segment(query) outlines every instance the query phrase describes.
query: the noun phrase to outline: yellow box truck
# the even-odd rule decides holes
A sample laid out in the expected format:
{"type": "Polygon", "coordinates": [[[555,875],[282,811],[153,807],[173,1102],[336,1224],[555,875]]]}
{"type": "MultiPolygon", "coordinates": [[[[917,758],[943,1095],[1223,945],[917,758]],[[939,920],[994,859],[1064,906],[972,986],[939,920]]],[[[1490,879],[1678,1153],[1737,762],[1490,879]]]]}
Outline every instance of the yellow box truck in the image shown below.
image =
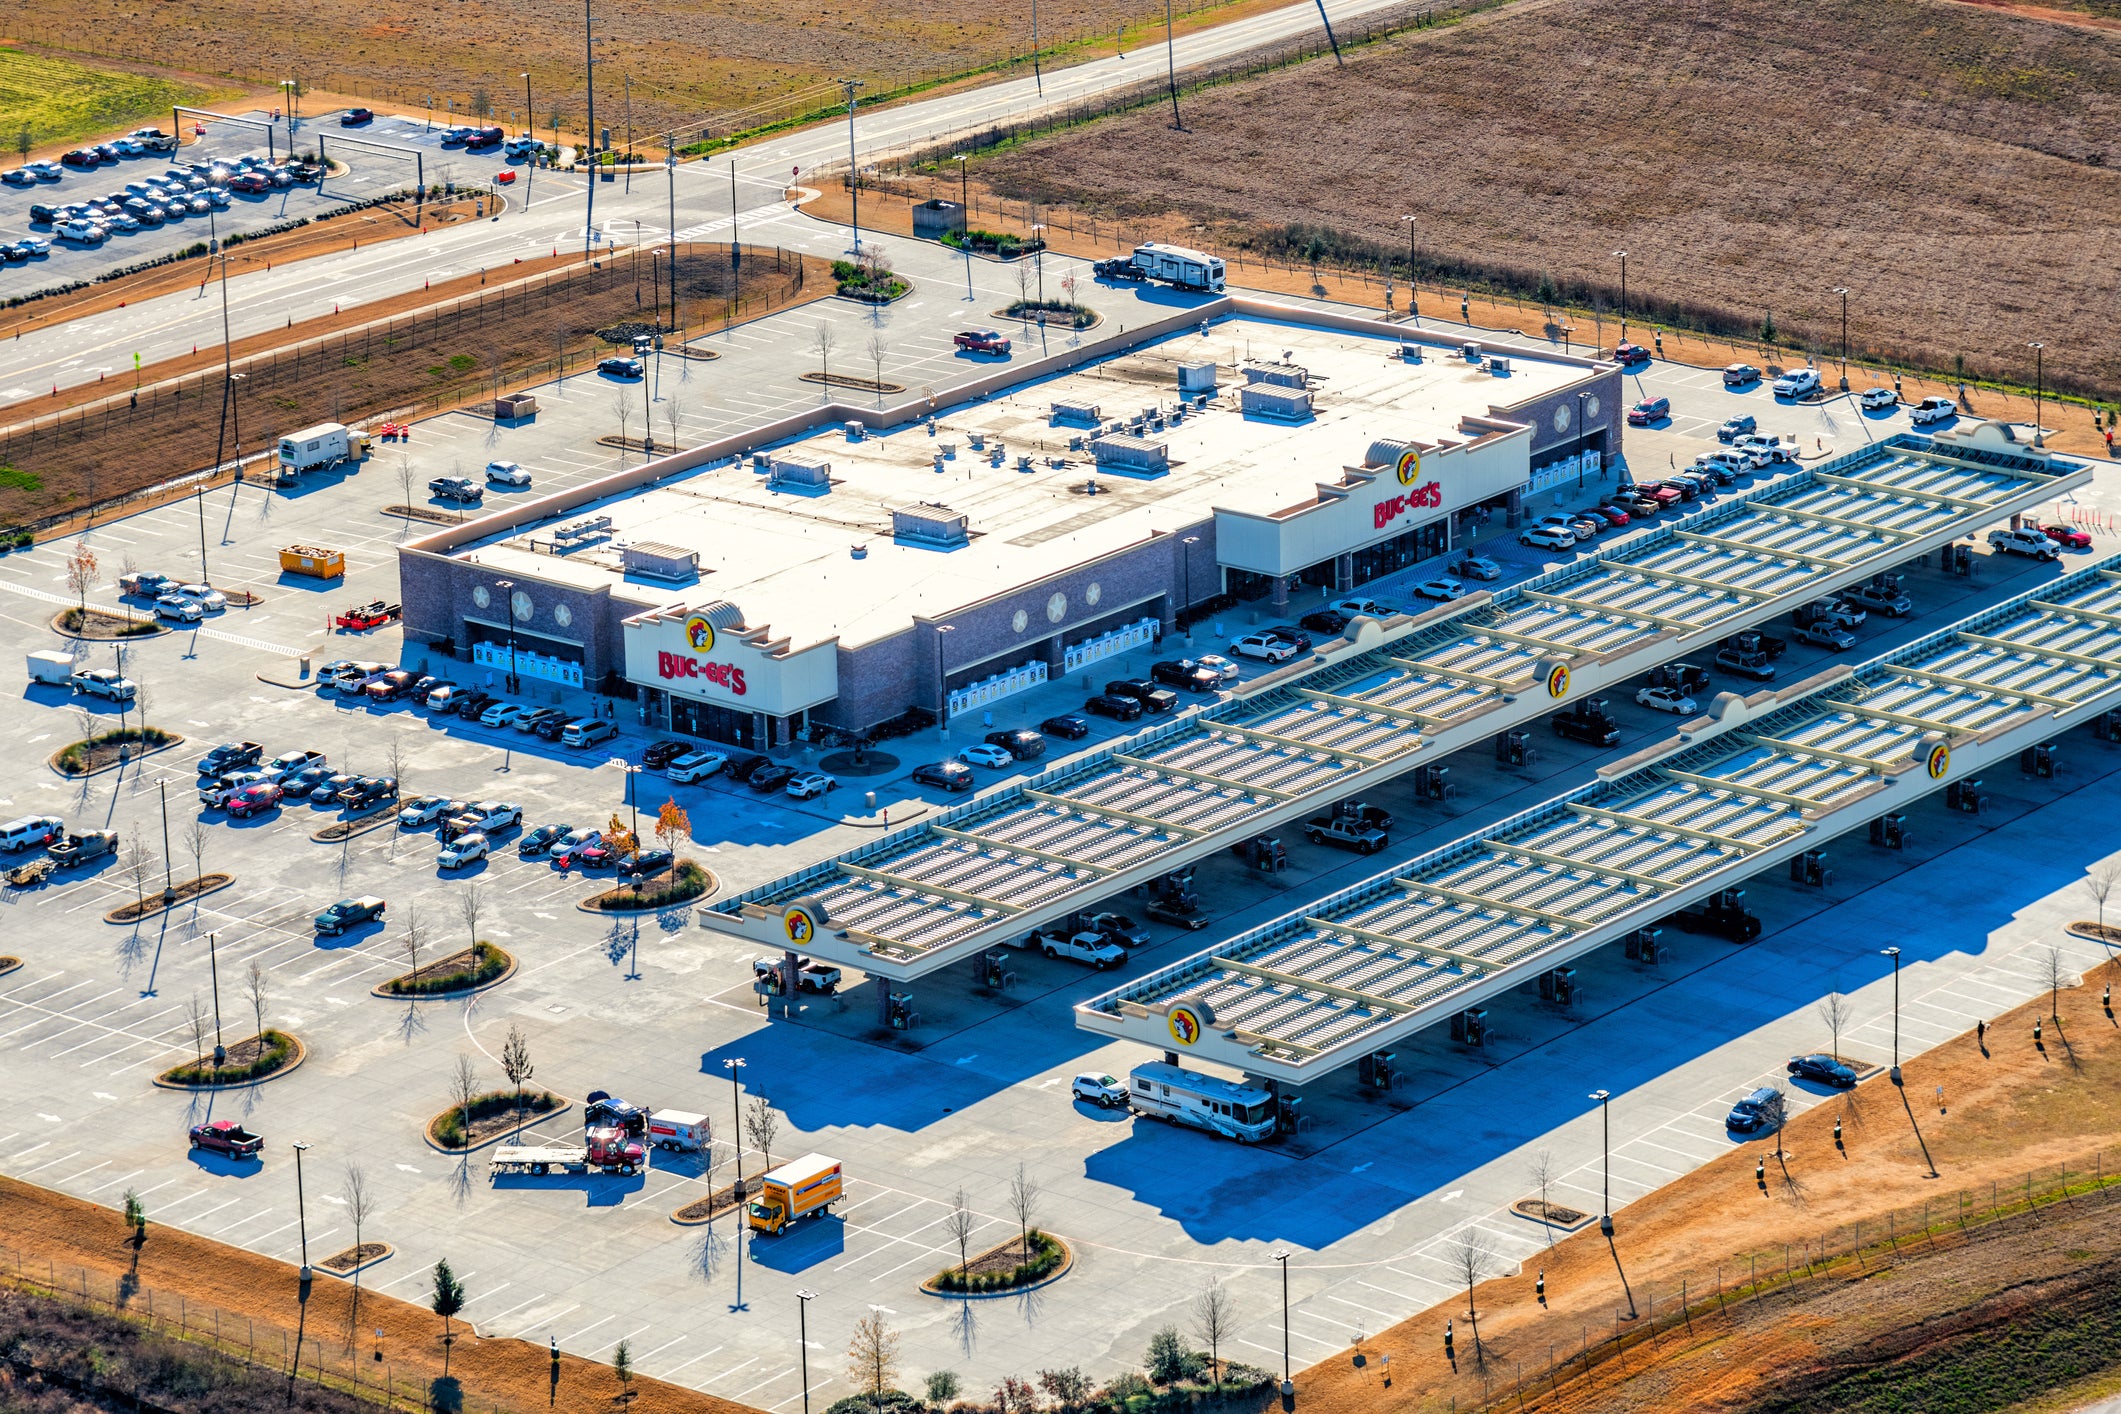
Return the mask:
{"type": "Polygon", "coordinates": [[[779,1234],[798,1219],[807,1216],[822,1216],[842,1194],[841,1162],[819,1154],[810,1154],[774,1169],[764,1176],[760,1192],[748,1207],[750,1229],[758,1233],[779,1234]]]}

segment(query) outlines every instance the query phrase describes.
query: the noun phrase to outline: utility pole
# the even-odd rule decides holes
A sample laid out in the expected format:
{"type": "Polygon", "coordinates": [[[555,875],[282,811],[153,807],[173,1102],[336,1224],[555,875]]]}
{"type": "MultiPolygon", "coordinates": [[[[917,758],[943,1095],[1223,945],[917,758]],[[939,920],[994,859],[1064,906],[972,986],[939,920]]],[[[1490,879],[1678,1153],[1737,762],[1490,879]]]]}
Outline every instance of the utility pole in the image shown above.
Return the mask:
{"type": "Polygon", "coordinates": [[[630,73],[623,77],[625,88],[625,109],[626,139],[625,156],[627,160],[627,168],[625,190],[629,195],[633,152],[633,133],[630,102],[630,73]]]}
{"type": "Polygon", "coordinates": [[[2034,426],[2035,430],[2034,447],[2044,447],[2044,434],[2041,427],[2040,416],[2044,393],[2044,342],[2032,342],[2027,345],[2036,353],[2036,385],[2034,426]]]}
{"type": "Polygon", "coordinates": [[[1831,291],[1841,296],[1841,347],[1839,388],[1844,393],[1850,390],[1846,367],[1848,346],[1848,298],[1850,291],[1845,287],[1836,287],[1831,291]]]}
{"type": "Polygon", "coordinates": [[[1031,13],[1034,74],[1037,93],[1042,98],[1043,92],[1038,23],[1038,9],[1037,0],[1032,0],[1031,13]]]}
{"type": "MultiPolygon", "coordinates": [[[[525,135],[535,141],[535,117],[532,105],[531,76],[526,70],[519,75],[525,83],[525,135]]],[[[524,209],[529,210],[537,155],[526,153],[527,162],[524,209]]]]}
{"type": "Polygon", "coordinates": [[[740,264],[741,252],[738,227],[738,186],[736,160],[732,152],[730,170],[732,214],[731,264],[734,271],[740,264]]]}
{"type": "Polygon", "coordinates": [[[855,117],[858,89],[865,84],[857,79],[839,79],[846,93],[850,161],[849,190],[852,203],[853,253],[858,260],[861,252],[859,226],[859,173],[855,143],[855,117]]]}
{"type": "Polygon", "coordinates": [[[675,172],[676,164],[674,131],[666,132],[666,174],[667,178],[670,228],[669,243],[671,331],[674,336],[679,329],[676,262],[677,254],[677,238],[675,222],[675,172]]]}
{"type": "Polygon", "coordinates": [[[594,197],[597,178],[597,159],[596,124],[594,108],[594,68],[595,64],[592,8],[593,0],[585,0],[585,70],[587,82],[587,129],[585,140],[589,153],[589,176],[584,241],[584,257],[588,259],[594,237],[594,197]]]}
{"type": "MultiPolygon", "coordinates": [[[[213,209],[209,207],[210,241],[210,255],[219,256],[219,283],[224,331],[224,392],[221,413],[221,430],[217,437],[217,449],[214,468],[218,472],[227,445],[226,436],[233,429],[238,450],[238,467],[240,471],[240,430],[233,383],[230,320],[226,282],[226,254],[218,239],[213,209]]],[[[205,574],[205,549],[202,529],[202,582],[205,574]]]]}
{"type": "Polygon", "coordinates": [[[1173,129],[1184,130],[1179,110],[1178,97],[1175,80],[1175,46],[1171,0],[1166,0],[1167,40],[1167,69],[1169,93],[1173,110],[1173,129]]]}
{"type": "Polygon", "coordinates": [[[159,782],[158,787],[160,795],[165,864],[165,888],[163,892],[163,901],[166,908],[175,901],[169,833],[169,827],[166,796],[166,782],[159,782]]]}
{"type": "Polygon", "coordinates": [[[1621,281],[1619,314],[1620,318],[1619,342],[1627,342],[1626,311],[1626,273],[1627,251],[1620,250],[1613,253],[1620,261],[1620,277],[1621,281]]]}

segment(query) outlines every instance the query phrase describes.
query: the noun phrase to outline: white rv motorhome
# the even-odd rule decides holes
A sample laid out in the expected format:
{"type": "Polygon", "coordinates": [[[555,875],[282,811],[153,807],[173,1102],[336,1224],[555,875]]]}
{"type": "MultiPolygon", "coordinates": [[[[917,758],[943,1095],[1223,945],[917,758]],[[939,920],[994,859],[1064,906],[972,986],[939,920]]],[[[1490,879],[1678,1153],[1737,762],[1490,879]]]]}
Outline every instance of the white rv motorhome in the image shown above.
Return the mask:
{"type": "Polygon", "coordinates": [[[1150,1062],[1134,1067],[1130,1074],[1129,1104],[1136,1112],[1195,1127],[1245,1143],[1261,1142],[1273,1136],[1277,1127],[1277,1107],[1274,1095],[1263,1087],[1224,1080],[1164,1062],[1150,1062]]]}

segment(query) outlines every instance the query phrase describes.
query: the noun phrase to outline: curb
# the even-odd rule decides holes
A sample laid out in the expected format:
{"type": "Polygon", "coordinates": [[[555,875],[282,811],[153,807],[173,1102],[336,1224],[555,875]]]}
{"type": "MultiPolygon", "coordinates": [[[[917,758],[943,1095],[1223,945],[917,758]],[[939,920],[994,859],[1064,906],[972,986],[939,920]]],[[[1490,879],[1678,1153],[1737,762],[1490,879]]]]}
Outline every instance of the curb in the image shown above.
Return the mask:
{"type": "Polygon", "coordinates": [[[685,1207],[693,1206],[689,1203],[670,1213],[669,1219],[673,1224],[681,1226],[703,1226],[708,1225],[725,1215],[741,1212],[744,1203],[739,1201],[712,1217],[701,1217],[689,1218],[681,1216],[685,1207]]]}
{"type": "Polygon", "coordinates": [[[1047,1237],[1060,1244],[1065,1255],[1061,1264],[1052,1272],[1032,1283],[1003,1290],[984,1292],[945,1292],[933,1288],[929,1281],[921,1282],[919,1290],[924,1294],[947,1300],[977,1300],[1013,1297],[1042,1288],[1059,1280],[1071,1271],[1076,1259],[1075,1249],[1065,1239],[1047,1232],[1047,1237]]]}
{"type": "Polygon", "coordinates": [[[1004,310],[990,312],[990,318],[1001,321],[1019,323],[1023,325],[1022,333],[1026,338],[1042,328],[1049,333],[1076,334],[1086,333],[1099,327],[1106,322],[1106,316],[1093,310],[1091,323],[1079,326],[1071,323],[1057,326],[1051,323],[1041,325],[1034,319],[1027,320],[1025,315],[1008,313],[1004,310]]]}
{"type": "MultiPolygon", "coordinates": [[[[504,1132],[463,1148],[451,1149],[435,1143],[431,1135],[433,1125],[447,1110],[439,1113],[424,1125],[422,1131],[423,1140],[434,1152],[453,1157],[464,1157],[483,1149],[503,1142],[512,1137],[513,1131],[504,1132]]],[[[537,1114],[530,1122],[540,1123],[563,1114],[572,1107],[573,1101],[562,1098],[554,1108],[537,1114]]]]}
{"type": "Polygon", "coordinates": [[[289,1074],[298,1069],[308,1056],[306,1045],[292,1033],[284,1033],[289,1035],[295,1049],[295,1056],[289,1063],[266,1075],[240,1081],[217,1084],[186,1084],[166,1081],[159,1076],[151,1078],[150,1084],[158,1089],[187,1093],[211,1093],[249,1088],[267,1083],[289,1074]]]}
{"type": "Polygon", "coordinates": [[[323,1272],[327,1275],[349,1280],[355,1275],[388,1259],[395,1254],[395,1249],[390,1243],[379,1243],[385,1250],[379,1255],[359,1264],[343,1269],[334,1269],[321,1262],[316,1264],[314,1269],[323,1272]]]}
{"type": "Polygon", "coordinates": [[[135,764],[148,756],[169,750],[184,743],[185,738],[172,732],[170,740],[155,746],[145,746],[131,753],[126,760],[112,762],[77,773],[69,773],[58,765],[59,752],[54,752],[47,760],[47,766],[64,779],[70,781],[77,781],[102,773],[135,764]]]}
{"type": "Polygon", "coordinates": [[[163,906],[151,909],[136,916],[122,918],[117,915],[125,911],[122,907],[104,915],[105,922],[120,926],[135,925],[175,910],[233,885],[236,880],[234,875],[207,875],[208,878],[219,877],[222,881],[163,906]]]}
{"type": "Polygon", "coordinates": [[[262,672],[254,675],[257,681],[269,685],[285,689],[296,690],[305,690],[315,688],[318,684],[315,678],[305,681],[290,682],[267,676],[262,672]]]}
{"type": "Polygon", "coordinates": [[[500,949],[509,959],[509,963],[502,973],[486,982],[473,987],[441,992],[406,994],[389,992],[381,985],[371,989],[370,995],[379,999],[410,1002],[443,1001],[474,996],[498,986],[510,979],[518,969],[520,961],[513,953],[500,949]]]}
{"type": "Polygon", "coordinates": [[[0,958],[0,977],[20,969],[23,965],[23,960],[17,957],[8,956],[0,958]]]}
{"type": "Polygon", "coordinates": [[[376,809],[366,816],[354,817],[327,825],[309,836],[312,842],[331,844],[344,842],[395,820],[399,806],[394,799],[389,805],[376,809]],[[341,825],[349,826],[345,833],[327,838],[327,832],[341,825]]]}
{"type": "Polygon", "coordinates": [[[576,902],[575,906],[578,910],[595,916],[614,917],[646,916],[660,913],[672,908],[686,909],[711,899],[719,892],[721,885],[719,878],[712,870],[707,870],[708,886],[698,895],[681,900],[675,900],[650,907],[626,909],[608,909],[595,906],[594,899],[604,897],[617,889],[611,889],[576,902]]]}
{"type": "MultiPolygon", "coordinates": [[[[149,619],[142,620],[154,625],[154,631],[147,633],[119,634],[89,634],[63,628],[59,620],[72,610],[62,610],[49,621],[50,630],[62,638],[80,642],[107,643],[147,642],[177,631],[162,625],[159,620],[149,619]]],[[[203,619],[201,624],[187,627],[203,626],[203,619]]]]}
{"type": "MultiPolygon", "coordinates": [[[[891,828],[890,824],[879,816],[842,816],[837,823],[850,827],[880,829],[891,828]]],[[[924,801],[908,800],[908,810],[896,817],[899,823],[908,823],[932,812],[936,807],[924,801]]]]}

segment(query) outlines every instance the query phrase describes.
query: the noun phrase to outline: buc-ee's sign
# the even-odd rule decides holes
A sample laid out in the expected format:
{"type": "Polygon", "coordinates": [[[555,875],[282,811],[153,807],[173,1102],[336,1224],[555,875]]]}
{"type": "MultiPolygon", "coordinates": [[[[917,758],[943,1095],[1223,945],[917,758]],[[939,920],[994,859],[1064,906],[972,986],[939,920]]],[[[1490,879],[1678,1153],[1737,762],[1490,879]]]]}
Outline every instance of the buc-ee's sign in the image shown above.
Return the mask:
{"type": "Polygon", "coordinates": [[[1420,453],[1418,449],[1409,449],[1401,455],[1394,467],[1396,482],[1407,490],[1380,501],[1373,508],[1374,528],[1382,529],[1410,511],[1439,508],[1442,503],[1441,484],[1435,480],[1420,482],[1420,453]]]}
{"type": "Polygon", "coordinates": [[[734,695],[744,695],[747,689],[743,669],[729,664],[706,661],[703,656],[713,651],[716,639],[715,627],[705,616],[696,614],[684,620],[683,629],[691,653],[657,652],[658,675],[664,679],[702,679],[731,691],[734,695]]]}

